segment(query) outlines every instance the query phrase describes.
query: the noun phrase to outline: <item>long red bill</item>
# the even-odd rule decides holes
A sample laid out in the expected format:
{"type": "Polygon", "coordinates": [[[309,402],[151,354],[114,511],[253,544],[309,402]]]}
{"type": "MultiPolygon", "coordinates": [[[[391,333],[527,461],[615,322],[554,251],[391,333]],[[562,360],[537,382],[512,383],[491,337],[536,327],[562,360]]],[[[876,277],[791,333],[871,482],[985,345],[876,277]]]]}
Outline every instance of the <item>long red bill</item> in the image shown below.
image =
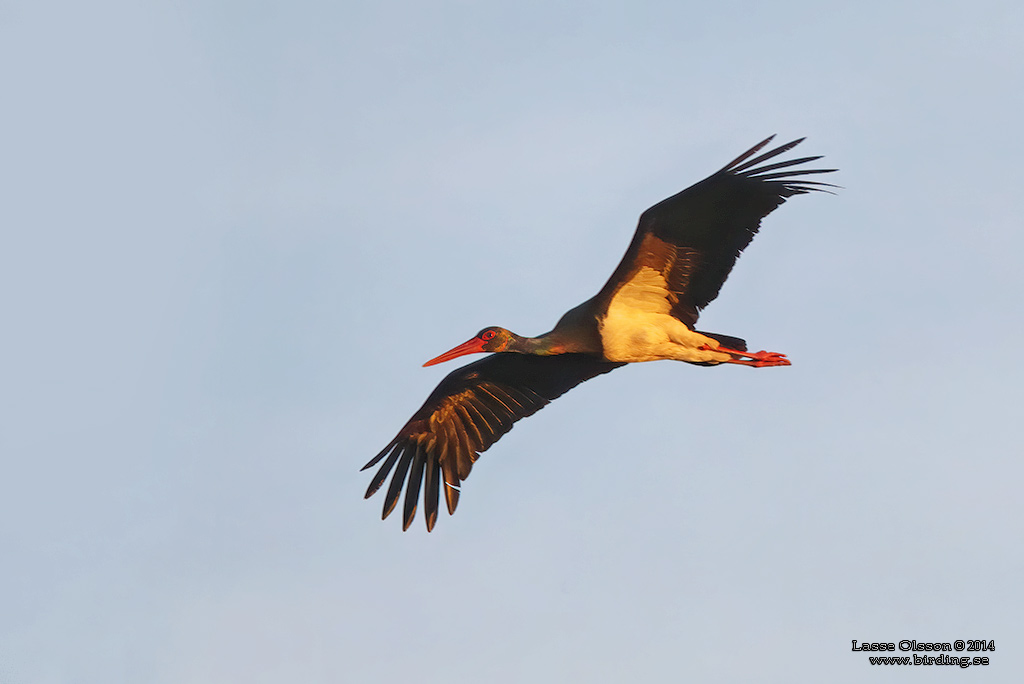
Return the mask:
{"type": "Polygon", "coordinates": [[[424,368],[430,366],[445,362],[464,355],[483,352],[484,341],[478,337],[474,337],[468,341],[434,358],[423,364],[424,368]]]}

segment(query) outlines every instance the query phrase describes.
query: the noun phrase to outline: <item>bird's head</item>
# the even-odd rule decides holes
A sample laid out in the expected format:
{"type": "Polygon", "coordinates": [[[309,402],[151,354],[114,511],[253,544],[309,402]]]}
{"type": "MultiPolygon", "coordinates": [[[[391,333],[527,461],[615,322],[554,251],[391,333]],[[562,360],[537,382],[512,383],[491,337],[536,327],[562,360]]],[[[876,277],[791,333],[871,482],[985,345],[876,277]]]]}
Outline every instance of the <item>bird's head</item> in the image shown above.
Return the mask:
{"type": "Polygon", "coordinates": [[[475,336],[466,342],[425,363],[424,367],[442,363],[467,354],[505,351],[517,338],[515,334],[501,327],[493,326],[482,330],[475,336]]]}

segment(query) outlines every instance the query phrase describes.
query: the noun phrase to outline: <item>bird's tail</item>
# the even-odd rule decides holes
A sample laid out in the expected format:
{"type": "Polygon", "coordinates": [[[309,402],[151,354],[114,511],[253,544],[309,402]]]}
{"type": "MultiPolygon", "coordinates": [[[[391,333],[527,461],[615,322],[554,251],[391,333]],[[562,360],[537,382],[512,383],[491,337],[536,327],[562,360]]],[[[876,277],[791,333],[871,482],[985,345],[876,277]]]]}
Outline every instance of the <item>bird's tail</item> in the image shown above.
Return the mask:
{"type": "Polygon", "coordinates": [[[738,338],[722,334],[699,331],[694,331],[716,340],[723,346],[730,349],[734,349],[740,351],[747,351],[747,346],[745,340],[738,338]]]}

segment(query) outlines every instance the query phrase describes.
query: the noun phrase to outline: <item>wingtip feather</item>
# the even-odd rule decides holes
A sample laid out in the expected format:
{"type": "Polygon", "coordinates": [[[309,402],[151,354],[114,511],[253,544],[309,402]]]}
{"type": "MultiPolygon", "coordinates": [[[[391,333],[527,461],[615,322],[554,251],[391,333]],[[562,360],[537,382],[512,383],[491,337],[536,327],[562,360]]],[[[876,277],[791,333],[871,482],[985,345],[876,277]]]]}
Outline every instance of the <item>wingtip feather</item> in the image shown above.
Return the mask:
{"type": "Polygon", "coordinates": [[[374,457],[360,469],[360,472],[364,471],[370,468],[380,461],[398,442],[400,438],[396,437],[383,449],[374,457]]]}
{"type": "MultiPolygon", "coordinates": [[[[365,494],[364,498],[369,498],[379,490],[398,457],[400,449],[396,446],[392,451],[388,458],[375,475],[369,485],[365,494]]],[[[384,454],[383,453],[373,460],[374,464],[384,454]]]]}
{"type": "Polygon", "coordinates": [[[424,497],[424,516],[428,532],[432,531],[437,519],[438,511],[440,466],[436,454],[432,451],[427,454],[427,462],[426,466],[423,499],[424,497]]]}
{"type": "MultiPolygon", "coordinates": [[[[726,169],[729,173],[736,174],[751,168],[762,162],[775,157],[792,149],[805,140],[807,138],[800,138],[774,148],[738,166],[731,166],[726,169]]],[[[755,148],[755,152],[761,148],[755,148]]]]}
{"type": "Polygon", "coordinates": [[[770,143],[777,135],[773,134],[768,137],[742,154],[722,168],[720,172],[731,170],[735,165],[739,164],[752,155],[756,153],[770,143]]]}
{"type": "Polygon", "coordinates": [[[426,455],[422,444],[418,444],[413,458],[406,489],[403,516],[403,531],[407,531],[412,522],[416,513],[423,476],[426,455]]]}
{"type": "Polygon", "coordinates": [[[394,509],[397,503],[406,478],[413,454],[413,450],[407,445],[401,451],[401,456],[396,466],[383,506],[382,519],[386,519],[394,509]]]}

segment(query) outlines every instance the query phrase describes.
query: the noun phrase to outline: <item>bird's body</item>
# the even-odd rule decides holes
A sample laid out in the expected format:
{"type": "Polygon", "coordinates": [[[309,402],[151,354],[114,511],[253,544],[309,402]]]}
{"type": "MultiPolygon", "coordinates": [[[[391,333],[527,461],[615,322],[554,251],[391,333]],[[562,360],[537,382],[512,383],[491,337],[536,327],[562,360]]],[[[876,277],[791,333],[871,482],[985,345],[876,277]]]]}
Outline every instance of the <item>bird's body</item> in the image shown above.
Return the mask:
{"type": "Polygon", "coordinates": [[[730,354],[714,351],[718,344],[714,339],[691,329],[671,314],[670,291],[664,278],[658,271],[643,266],[628,282],[624,283],[611,300],[599,325],[604,357],[608,360],[622,362],[642,362],[656,360],[675,360],[696,363],[717,363],[730,361],[730,354]]]}
{"type": "Polygon", "coordinates": [[[428,531],[435,524],[442,479],[448,510],[453,513],[458,502],[460,482],[467,478],[474,461],[518,420],[531,414],[579,383],[628,363],[658,360],[676,360],[701,365],[737,364],[758,367],[790,365],[785,355],[769,352],[748,353],[743,339],[694,330],[700,309],[715,298],[737,259],[758,230],[760,220],[790,196],[820,189],[827,184],[801,180],[796,176],[832,171],[819,169],[777,171],[820,158],[810,157],[757,166],[797,145],[802,138],[750,159],[773,138],[766,139],[712,176],[646,210],[624,258],[599,293],[566,313],[549,333],[534,338],[522,337],[498,327],[485,328],[474,338],[425,364],[432,365],[470,353],[499,352],[450,373],[399,433],[364,469],[385,459],[365,494],[371,497],[394,470],[385,500],[383,518],[391,513],[407,481],[403,523],[406,530],[414,517],[422,484],[428,531]]]}

